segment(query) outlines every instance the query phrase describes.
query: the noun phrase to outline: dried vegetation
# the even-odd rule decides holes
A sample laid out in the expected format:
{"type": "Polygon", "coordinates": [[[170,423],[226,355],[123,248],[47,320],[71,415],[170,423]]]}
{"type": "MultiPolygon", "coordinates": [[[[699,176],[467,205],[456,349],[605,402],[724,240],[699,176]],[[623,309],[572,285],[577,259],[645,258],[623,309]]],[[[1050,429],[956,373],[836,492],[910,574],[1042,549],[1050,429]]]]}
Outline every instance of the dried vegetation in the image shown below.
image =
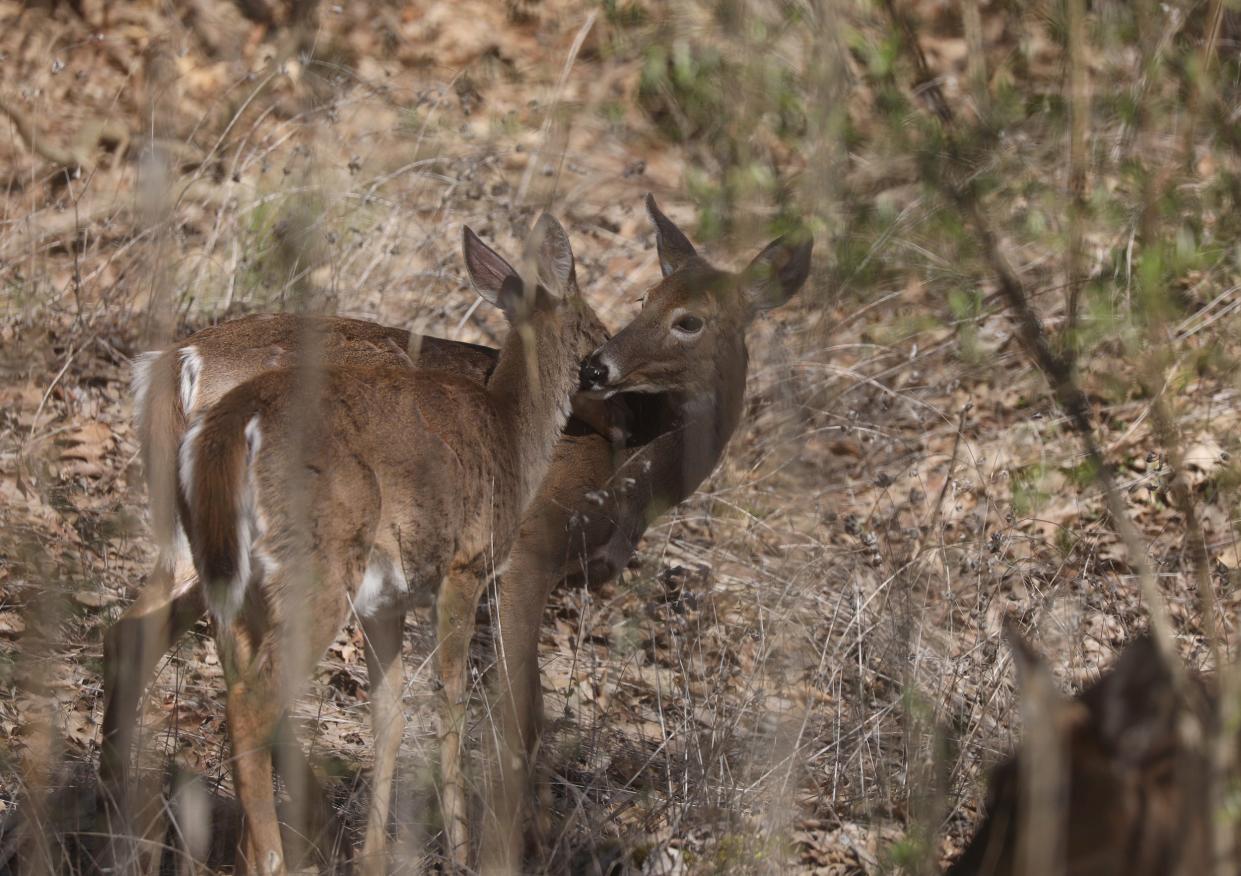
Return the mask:
{"type": "MultiPolygon", "coordinates": [[[[552,209],[570,229],[585,293],[613,329],[627,321],[658,270],[640,196],[650,189],[719,262],[731,265],[790,222],[809,221],[821,242],[808,288],[752,332],[748,411],[723,464],[693,499],[655,523],[622,581],[554,597],[542,638],[557,833],[548,866],[594,873],[622,863],[642,872],[930,873],[960,849],[979,816],[982,779],[1018,732],[1003,619],[1036,631],[1066,687],[1089,681],[1149,622],[1134,557],[1117,536],[1092,465],[1028,351],[1031,335],[997,271],[996,252],[1010,265],[1049,346],[1091,406],[1094,437],[1143,544],[1178,649],[1192,667],[1206,667],[1212,649],[1186,535],[1185,501],[1195,510],[1225,645],[1234,639],[1241,555],[1233,525],[1241,473],[1237,309],[1241,279],[1237,41],[1218,5],[1097,2],[1078,20],[1071,4],[778,2],[662,3],[649,0],[304,4],[0,2],[0,813],[10,814],[0,870],[41,854],[65,867],[81,859],[68,828],[91,813],[58,804],[97,751],[102,630],[116,617],[151,562],[127,382],[130,357],[218,319],[271,308],[338,312],[491,344],[504,328],[467,290],[456,242],[463,222],[511,254],[539,209],[552,209]],[[18,835],[21,812],[43,821],[18,835]]],[[[157,774],[171,762],[229,797],[219,666],[202,626],[165,665],[147,703],[142,759],[157,774]]],[[[362,644],[352,627],[331,649],[298,711],[301,738],[334,781],[345,813],[359,811],[349,778],[369,763],[362,644]]],[[[435,851],[434,742],[425,621],[407,641],[409,727],[398,776],[397,835],[410,861],[435,851]]],[[[486,635],[477,645],[476,735],[488,732],[483,693],[490,659],[486,635]]]]}

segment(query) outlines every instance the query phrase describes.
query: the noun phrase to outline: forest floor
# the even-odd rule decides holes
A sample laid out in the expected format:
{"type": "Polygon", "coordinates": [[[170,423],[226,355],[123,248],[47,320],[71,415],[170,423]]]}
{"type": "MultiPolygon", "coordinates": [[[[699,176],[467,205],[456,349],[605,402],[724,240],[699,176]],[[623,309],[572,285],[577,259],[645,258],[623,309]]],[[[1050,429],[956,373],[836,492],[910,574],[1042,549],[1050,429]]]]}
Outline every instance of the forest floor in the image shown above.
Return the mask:
{"type": "MultiPolygon", "coordinates": [[[[53,4],[48,8],[0,0],[0,668],[0,814],[20,806],[34,763],[98,759],[103,632],[136,592],[153,559],[128,384],[131,358],[216,321],[249,312],[303,307],[374,319],[448,337],[495,344],[503,323],[474,302],[458,250],[462,223],[511,256],[537,210],[549,207],[570,232],[585,294],[613,330],[631,318],[659,269],[641,198],[651,191],[692,236],[705,220],[684,194],[698,153],[666,135],[638,103],[647,32],[661,5],[542,0],[523,17],[483,0],[323,5],[313,37],[298,43],[294,23],[257,26],[226,1],[53,4]],[[289,264],[290,250],[317,253],[314,264],[289,264]]],[[[555,861],[572,872],[604,871],[610,857],[647,872],[728,872],[791,868],[822,874],[913,872],[922,858],[951,859],[977,822],[985,773],[1018,738],[1012,674],[999,630],[1010,616],[1031,631],[1068,689],[1093,678],[1147,622],[1129,562],[1107,525],[1076,444],[988,282],[924,248],[921,226],[941,209],[907,179],[870,187],[900,220],[862,247],[900,266],[876,282],[838,270],[839,211],[824,202],[868,163],[858,152],[828,158],[792,151],[772,159],[788,172],[819,233],[815,267],[802,294],[752,327],[747,411],[723,462],[693,498],[655,522],[623,578],[592,591],[559,591],[545,619],[541,649],[559,838],[555,861]],[[964,309],[925,276],[927,266],[974,294],[964,309]]],[[[1187,661],[1201,667],[1206,651],[1160,448],[1151,436],[1147,401],[1115,387],[1128,355],[1120,347],[1102,350],[1081,367],[1105,448],[1150,551],[1187,661]]],[[[229,792],[221,672],[205,620],[163,665],[144,712],[146,763],[174,762],[229,792]]],[[[1176,396],[1186,458],[1220,582],[1231,584],[1238,565],[1227,490],[1240,481],[1241,417],[1234,371],[1204,365],[1179,382],[1176,396]]],[[[370,757],[362,641],[352,625],[331,648],[297,707],[301,736],[318,762],[364,768],[370,757]]],[[[408,729],[398,776],[398,837],[412,850],[433,829],[435,729],[427,618],[421,615],[406,643],[408,729]]],[[[1237,347],[1230,306],[1238,278],[1209,275],[1174,338],[1186,361],[1237,347]]],[[[1048,251],[1026,246],[1013,253],[1050,325],[1063,318],[1048,251]]],[[[703,243],[720,266],[742,267],[771,236],[758,218],[703,243]]],[[[963,69],[965,40],[935,31],[927,52],[936,69],[963,69]]],[[[1030,173],[1060,174],[1058,143],[1030,173]]],[[[479,686],[489,677],[485,635],[476,650],[479,686]]],[[[1224,587],[1224,613],[1233,618],[1239,597],[1224,587]]]]}

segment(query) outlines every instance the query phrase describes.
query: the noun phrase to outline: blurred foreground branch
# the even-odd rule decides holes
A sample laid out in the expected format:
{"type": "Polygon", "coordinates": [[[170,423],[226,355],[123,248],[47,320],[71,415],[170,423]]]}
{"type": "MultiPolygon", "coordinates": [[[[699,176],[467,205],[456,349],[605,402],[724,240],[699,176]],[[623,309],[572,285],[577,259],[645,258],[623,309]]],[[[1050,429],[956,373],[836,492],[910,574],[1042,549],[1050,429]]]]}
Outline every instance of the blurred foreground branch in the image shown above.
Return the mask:
{"type": "Polygon", "coordinates": [[[1155,642],[1178,677],[1178,688],[1184,673],[1176,653],[1171,624],[1146,551],[1132,521],[1095,434],[1089,401],[1077,382],[1069,360],[1053,349],[1040,318],[1032,307],[1021,280],[1002,251],[994,225],[981,204],[978,191],[972,181],[954,173],[966,157],[953,112],[935,77],[931,74],[911,24],[893,0],[884,0],[884,6],[896,35],[915,67],[916,91],[925,98],[942,125],[945,162],[922,162],[924,178],[954,204],[973,230],[1009,310],[1016,320],[1024,348],[1048,381],[1055,398],[1081,442],[1087,461],[1101,490],[1112,526],[1125,547],[1150,614],[1150,625],[1155,642]]]}

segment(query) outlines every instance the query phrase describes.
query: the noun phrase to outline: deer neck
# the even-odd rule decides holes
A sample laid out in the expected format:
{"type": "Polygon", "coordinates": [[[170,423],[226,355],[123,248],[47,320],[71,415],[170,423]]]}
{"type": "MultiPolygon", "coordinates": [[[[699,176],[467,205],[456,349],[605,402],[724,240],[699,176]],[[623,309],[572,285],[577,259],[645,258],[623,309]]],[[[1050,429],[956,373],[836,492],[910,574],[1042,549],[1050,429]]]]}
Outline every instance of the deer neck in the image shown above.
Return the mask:
{"type": "Polygon", "coordinates": [[[662,498],[670,504],[676,504],[694,492],[715,468],[739,422],[742,414],[747,366],[747,353],[743,346],[719,364],[715,380],[708,391],[666,393],[665,414],[668,430],[661,442],[666,445],[653,455],[653,464],[658,470],[654,483],[662,498]]]}
{"type": "Polygon", "coordinates": [[[488,392],[501,415],[501,427],[506,430],[518,484],[515,498],[517,510],[524,509],[532,499],[550,464],[553,452],[569,414],[571,390],[576,386],[579,364],[573,352],[574,334],[553,324],[541,327],[531,325],[511,329],[487,386],[488,392]]]}

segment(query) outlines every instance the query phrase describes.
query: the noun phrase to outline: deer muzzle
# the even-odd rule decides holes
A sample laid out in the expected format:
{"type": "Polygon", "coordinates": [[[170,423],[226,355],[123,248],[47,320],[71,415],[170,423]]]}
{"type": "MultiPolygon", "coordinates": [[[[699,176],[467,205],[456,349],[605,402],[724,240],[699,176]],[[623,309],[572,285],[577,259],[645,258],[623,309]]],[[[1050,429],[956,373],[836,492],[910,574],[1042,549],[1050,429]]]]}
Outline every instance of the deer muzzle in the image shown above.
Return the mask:
{"type": "Polygon", "coordinates": [[[610,380],[609,367],[596,352],[582,362],[580,369],[580,389],[584,391],[596,391],[604,389],[610,380]]]}

